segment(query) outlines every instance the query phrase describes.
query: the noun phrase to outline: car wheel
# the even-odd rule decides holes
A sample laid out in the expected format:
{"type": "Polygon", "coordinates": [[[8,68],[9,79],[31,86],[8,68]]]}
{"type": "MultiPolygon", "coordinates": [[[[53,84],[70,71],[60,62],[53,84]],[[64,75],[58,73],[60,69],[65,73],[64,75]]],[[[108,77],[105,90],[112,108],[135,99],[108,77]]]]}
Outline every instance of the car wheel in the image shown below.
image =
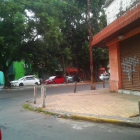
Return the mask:
{"type": "Polygon", "coordinates": [[[54,84],[55,84],[54,80],[53,83],[54,84]]]}
{"type": "Polygon", "coordinates": [[[23,83],[20,83],[19,86],[23,86],[23,83]]]}
{"type": "Polygon", "coordinates": [[[37,81],[35,84],[38,85],[37,81]]]}
{"type": "Polygon", "coordinates": [[[64,81],[64,79],[62,82],[63,85],[64,81]]]}

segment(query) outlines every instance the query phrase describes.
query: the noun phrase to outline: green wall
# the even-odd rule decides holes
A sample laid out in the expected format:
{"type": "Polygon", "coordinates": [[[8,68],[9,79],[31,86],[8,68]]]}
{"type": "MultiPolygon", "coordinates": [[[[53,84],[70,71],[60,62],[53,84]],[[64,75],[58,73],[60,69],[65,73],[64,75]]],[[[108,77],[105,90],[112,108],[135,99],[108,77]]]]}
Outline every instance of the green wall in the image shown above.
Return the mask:
{"type": "MultiPolygon", "coordinates": [[[[31,64],[28,64],[28,68],[24,68],[24,66],[25,62],[23,61],[19,61],[21,62],[13,62],[11,66],[10,66],[8,71],[9,75],[9,80],[12,81],[24,76],[26,75],[24,74],[26,74],[30,75],[31,73],[31,64]]],[[[4,76],[3,72],[0,71],[0,84],[4,84],[4,76]]],[[[37,77],[38,77],[38,74],[33,74],[37,77]]]]}
{"type": "MultiPolygon", "coordinates": [[[[12,62],[14,63],[10,66],[9,71],[9,77],[10,81],[15,80],[21,77],[25,76],[25,74],[28,74],[29,75],[34,73],[31,73],[31,64],[28,64],[28,68],[24,68],[24,66],[25,62],[23,61],[19,61],[21,62],[12,62]]],[[[37,78],[39,76],[35,74],[34,74],[37,78]]]]}
{"type": "Polygon", "coordinates": [[[26,72],[26,69],[24,67],[24,61],[19,61],[21,62],[14,62],[13,64],[13,68],[15,68],[15,75],[13,80],[17,79],[24,76],[26,72]]]}

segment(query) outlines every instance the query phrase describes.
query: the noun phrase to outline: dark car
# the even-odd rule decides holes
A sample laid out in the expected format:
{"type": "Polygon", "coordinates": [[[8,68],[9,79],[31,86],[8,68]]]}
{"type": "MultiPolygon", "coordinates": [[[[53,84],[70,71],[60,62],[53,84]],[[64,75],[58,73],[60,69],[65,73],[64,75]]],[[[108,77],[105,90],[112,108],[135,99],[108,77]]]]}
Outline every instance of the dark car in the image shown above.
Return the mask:
{"type": "Polygon", "coordinates": [[[73,81],[76,82],[74,81],[79,82],[82,80],[76,75],[74,76],[73,77],[73,81]]]}

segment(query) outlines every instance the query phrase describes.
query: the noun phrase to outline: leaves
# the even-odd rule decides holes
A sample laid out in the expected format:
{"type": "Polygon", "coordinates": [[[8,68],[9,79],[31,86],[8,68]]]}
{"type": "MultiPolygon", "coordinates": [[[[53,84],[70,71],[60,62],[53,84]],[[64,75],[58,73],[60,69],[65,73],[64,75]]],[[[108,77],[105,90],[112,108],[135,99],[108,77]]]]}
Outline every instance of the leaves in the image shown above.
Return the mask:
{"type": "MultiPolygon", "coordinates": [[[[83,0],[78,0],[74,1],[70,0],[65,0],[66,2],[66,9],[62,9],[63,17],[66,26],[64,26],[61,30],[63,35],[63,39],[67,43],[61,42],[60,46],[62,47],[62,46],[70,48],[71,56],[72,60],[72,64],[69,62],[68,64],[78,68],[79,69],[88,69],[89,71],[90,67],[89,43],[88,39],[89,33],[89,27],[87,17],[87,1],[83,0]]],[[[91,0],[90,3],[90,10],[91,16],[90,20],[92,35],[96,34],[98,32],[103,29],[106,25],[106,17],[103,9],[102,8],[103,3],[104,5],[105,0],[91,0]]],[[[100,48],[93,48],[94,72],[95,70],[96,72],[99,67],[106,67],[108,62],[108,51],[100,48]]]]}
{"type": "MultiPolygon", "coordinates": [[[[9,67],[14,61],[19,61],[23,60],[27,62],[31,63],[33,72],[37,72],[41,69],[47,72],[54,71],[56,67],[55,61],[66,66],[70,64],[76,67],[83,68],[89,68],[89,54],[88,35],[88,31],[87,10],[86,1],[82,0],[67,0],[63,1],[57,0],[12,0],[4,1],[6,0],[0,0],[0,63],[0,70],[3,71],[9,67]],[[64,61],[62,61],[62,56],[63,58],[64,61]]],[[[102,29],[106,24],[105,15],[102,6],[105,0],[92,0],[90,6],[92,15],[91,19],[92,31],[92,35],[93,35],[102,29]]],[[[98,62],[104,64],[103,62],[105,56],[101,53],[102,55],[98,52],[103,50],[97,49],[94,53],[93,57],[97,60],[101,59],[102,61],[98,62]],[[95,54],[96,51],[97,57],[95,54]]]]}

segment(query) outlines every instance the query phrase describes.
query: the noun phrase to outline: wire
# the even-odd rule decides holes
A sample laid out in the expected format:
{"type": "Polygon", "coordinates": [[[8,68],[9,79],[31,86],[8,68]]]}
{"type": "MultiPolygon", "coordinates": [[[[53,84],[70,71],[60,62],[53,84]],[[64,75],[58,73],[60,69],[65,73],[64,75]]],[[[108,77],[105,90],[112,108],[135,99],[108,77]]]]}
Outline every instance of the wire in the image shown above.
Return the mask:
{"type": "Polygon", "coordinates": [[[69,4],[65,1],[63,1],[64,3],[74,8],[75,9],[81,11],[79,12],[84,12],[82,11],[76,7],[73,6],[69,4]]]}
{"type": "MultiPolygon", "coordinates": [[[[82,11],[76,7],[70,4],[65,1],[60,1],[68,5],[69,6],[73,7],[75,9],[80,11],[81,12],[86,13],[82,11]]],[[[15,0],[15,1],[27,6],[31,7],[33,7],[29,5],[22,2],[18,0],[15,0]]],[[[53,5],[58,7],[58,5],[53,4],[49,4],[42,2],[36,1],[36,2],[49,5],[53,5]]],[[[87,19],[86,21],[85,19],[85,23],[89,24],[87,19]]],[[[92,26],[92,25],[90,26],[94,28],[96,28],[92,26]]],[[[55,16],[54,14],[53,16],[55,16]]],[[[36,7],[36,9],[37,9],[37,8],[36,7]]],[[[50,14],[50,13],[49,12],[49,14],[50,14]]],[[[52,14],[51,13],[51,15],[52,15],[52,14]]]]}

